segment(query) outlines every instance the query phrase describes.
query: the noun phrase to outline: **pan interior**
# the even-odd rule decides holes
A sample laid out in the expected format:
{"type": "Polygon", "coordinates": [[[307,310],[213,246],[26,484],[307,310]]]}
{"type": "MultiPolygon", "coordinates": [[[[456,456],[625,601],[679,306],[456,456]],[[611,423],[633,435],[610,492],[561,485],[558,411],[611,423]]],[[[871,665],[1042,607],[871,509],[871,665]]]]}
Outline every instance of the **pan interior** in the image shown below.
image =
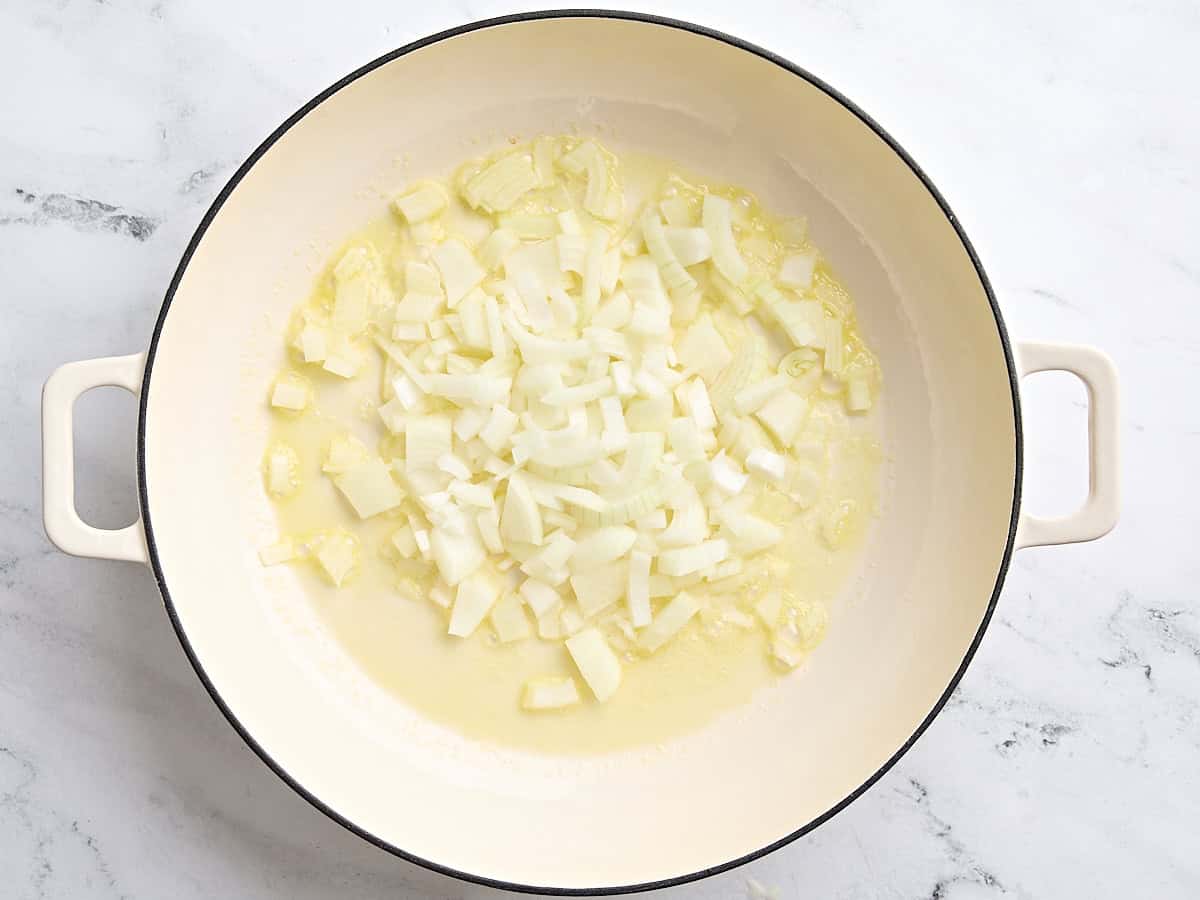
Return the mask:
{"type": "Polygon", "coordinates": [[[638,20],[569,17],[514,22],[456,35],[388,61],[339,90],[289,127],[245,174],[204,231],[177,287],[157,343],[145,410],[145,510],[166,589],[183,634],[218,697],[266,755],[317,801],[371,836],[408,854],[477,877],[521,884],[592,890],[680,877],[758,851],[821,816],[857,790],[909,740],[951,682],[987,613],[1008,538],[1016,473],[1013,396],[997,323],[976,269],[945,212],[908,165],[862,120],[823,90],[770,60],[701,34],[638,20]],[[385,211],[388,190],[516,138],[576,129],[747,185],[779,212],[807,214],[813,235],[855,297],[864,336],[878,352],[885,378],[881,425],[888,454],[881,513],[856,580],[834,607],[829,637],[805,668],[699,731],[662,745],[588,756],[541,755],[472,742],[417,715],[363,678],[314,619],[294,573],[259,567],[255,550],[275,537],[276,526],[257,471],[269,424],[264,395],[283,358],[279,334],[329,252],[344,236],[385,211]]]}

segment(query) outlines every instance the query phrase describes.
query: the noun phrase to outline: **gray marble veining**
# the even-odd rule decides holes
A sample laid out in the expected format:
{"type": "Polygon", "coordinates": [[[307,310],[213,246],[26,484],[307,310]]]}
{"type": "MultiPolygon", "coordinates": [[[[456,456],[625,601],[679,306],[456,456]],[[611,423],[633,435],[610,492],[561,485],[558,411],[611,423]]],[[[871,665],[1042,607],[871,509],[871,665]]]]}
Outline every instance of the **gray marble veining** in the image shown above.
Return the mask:
{"type": "MultiPolygon", "coordinates": [[[[1200,53],[1200,7],[1190,3],[1105,0],[1092,4],[817,1],[788,4],[657,3],[654,11],[712,24],[773,48],[832,82],[876,116],[919,160],[956,208],[998,288],[1013,337],[1095,343],[1115,356],[1125,388],[1124,522],[1103,543],[1020,553],[979,656],[948,707],[909,755],[861,800],[810,836],[746,869],[665,895],[707,900],[761,896],[821,898],[1192,897],[1200,894],[1200,515],[1198,501],[1200,330],[1200,53]]],[[[241,159],[299,104],[360,63],[424,33],[515,7],[477,0],[438,4],[105,0],[0,4],[0,273],[0,436],[0,893],[16,898],[477,898],[499,896],[409,867],[346,833],[282,785],[234,735],[193,675],[170,629],[148,572],[136,566],[71,559],[51,550],[40,529],[39,385],[59,362],[143,349],[170,273],[205,208],[241,159]]],[[[1063,377],[1029,383],[1027,496],[1035,510],[1068,510],[1082,495],[1083,392],[1063,377]]],[[[82,411],[78,451],[88,515],[109,526],[131,516],[132,401],[92,404],[82,411]]]]}

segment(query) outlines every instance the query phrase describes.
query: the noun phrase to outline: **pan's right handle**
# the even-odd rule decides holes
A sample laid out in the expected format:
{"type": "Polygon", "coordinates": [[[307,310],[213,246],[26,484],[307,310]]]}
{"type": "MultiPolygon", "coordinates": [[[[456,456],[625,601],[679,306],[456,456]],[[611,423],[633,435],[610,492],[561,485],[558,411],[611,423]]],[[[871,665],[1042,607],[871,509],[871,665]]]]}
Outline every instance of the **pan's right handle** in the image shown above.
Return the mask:
{"type": "Polygon", "coordinates": [[[1104,353],[1091,347],[1061,344],[1023,343],[1017,347],[1018,370],[1022,377],[1041,371],[1062,371],[1071,373],[1082,381],[1087,389],[1089,417],[1088,427],[1089,493],[1084,505],[1071,515],[1057,518],[1042,518],[1021,512],[1018,526],[1016,548],[1062,544],[1095,540],[1111,531],[1119,518],[1120,496],[1119,451],[1119,395],[1117,373],[1112,361],[1104,353]]]}
{"type": "Polygon", "coordinates": [[[69,363],[58,368],[45,383],[42,399],[43,464],[43,514],[45,530],[51,541],[62,550],[72,555],[148,563],[148,555],[141,518],[123,529],[102,529],[91,526],[80,518],[75,508],[74,483],[73,410],[78,397],[94,387],[117,386],[136,394],[140,391],[145,361],[145,353],[69,363]]]}

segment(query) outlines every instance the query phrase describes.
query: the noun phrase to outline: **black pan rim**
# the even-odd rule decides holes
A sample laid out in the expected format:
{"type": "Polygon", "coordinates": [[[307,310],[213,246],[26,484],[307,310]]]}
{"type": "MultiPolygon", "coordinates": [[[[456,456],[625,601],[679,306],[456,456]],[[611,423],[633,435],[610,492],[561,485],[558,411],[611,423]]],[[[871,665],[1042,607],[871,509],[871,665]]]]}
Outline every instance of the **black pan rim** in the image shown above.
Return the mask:
{"type": "Polygon", "coordinates": [[[509,892],[555,896],[608,896],[669,888],[701,880],[753,862],[811,832],[850,805],[884,776],[911,748],[946,705],[973,658],[993,616],[1013,554],[1019,516],[1023,471],[1023,436],[1017,372],[1012,346],[995,295],[978,255],[944,197],[907,151],[865,112],[829,84],[779,55],[723,32],[681,20],[644,13],[598,9],[565,9],[524,12],[476,21],[431,35],[389,52],[355,70],[312,98],[274,130],[249,156],[217,195],[191,238],[168,287],[152,333],[140,392],[137,438],[137,475],[139,500],[150,565],[172,625],[188,660],[211,698],[240,737],[281,780],[322,813],[358,837],[402,859],[442,875],[509,892]],[[908,740],[854,791],[824,813],[776,841],[750,853],[695,872],[651,882],[592,888],[567,888],[521,884],[468,873],[419,857],[387,842],[346,819],[306,789],[263,749],[228,707],[208,677],[185,632],[169,592],[158,554],[149,505],[145,465],[146,417],[150,385],[161,333],[179,284],[198,245],[225,202],[251,168],[293,125],[338,91],[381,66],[424,47],[482,29],[525,22],[561,18],[594,18],[623,20],[681,30],[724,43],[775,64],[825,93],[866,125],[900,157],[929,192],[954,229],[977,274],[991,308],[1007,366],[1013,405],[1015,454],[1013,501],[1008,536],[989,603],[979,628],[947,688],[908,740]]]}

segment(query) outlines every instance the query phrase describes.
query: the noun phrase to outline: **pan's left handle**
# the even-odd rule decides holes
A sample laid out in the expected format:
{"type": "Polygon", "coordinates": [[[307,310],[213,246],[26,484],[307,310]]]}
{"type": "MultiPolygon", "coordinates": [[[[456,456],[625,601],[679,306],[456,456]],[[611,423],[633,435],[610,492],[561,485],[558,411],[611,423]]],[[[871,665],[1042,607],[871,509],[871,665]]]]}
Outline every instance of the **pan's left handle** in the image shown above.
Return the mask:
{"type": "Polygon", "coordinates": [[[140,391],[145,361],[145,353],[125,356],[94,359],[64,364],[53,373],[44,386],[42,398],[43,469],[43,514],[45,530],[51,541],[62,550],[72,555],[148,563],[148,555],[141,518],[123,529],[104,529],[93,527],[82,520],[76,511],[74,489],[73,411],[76,399],[90,389],[102,386],[117,386],[136,394],[140,391]]]}

